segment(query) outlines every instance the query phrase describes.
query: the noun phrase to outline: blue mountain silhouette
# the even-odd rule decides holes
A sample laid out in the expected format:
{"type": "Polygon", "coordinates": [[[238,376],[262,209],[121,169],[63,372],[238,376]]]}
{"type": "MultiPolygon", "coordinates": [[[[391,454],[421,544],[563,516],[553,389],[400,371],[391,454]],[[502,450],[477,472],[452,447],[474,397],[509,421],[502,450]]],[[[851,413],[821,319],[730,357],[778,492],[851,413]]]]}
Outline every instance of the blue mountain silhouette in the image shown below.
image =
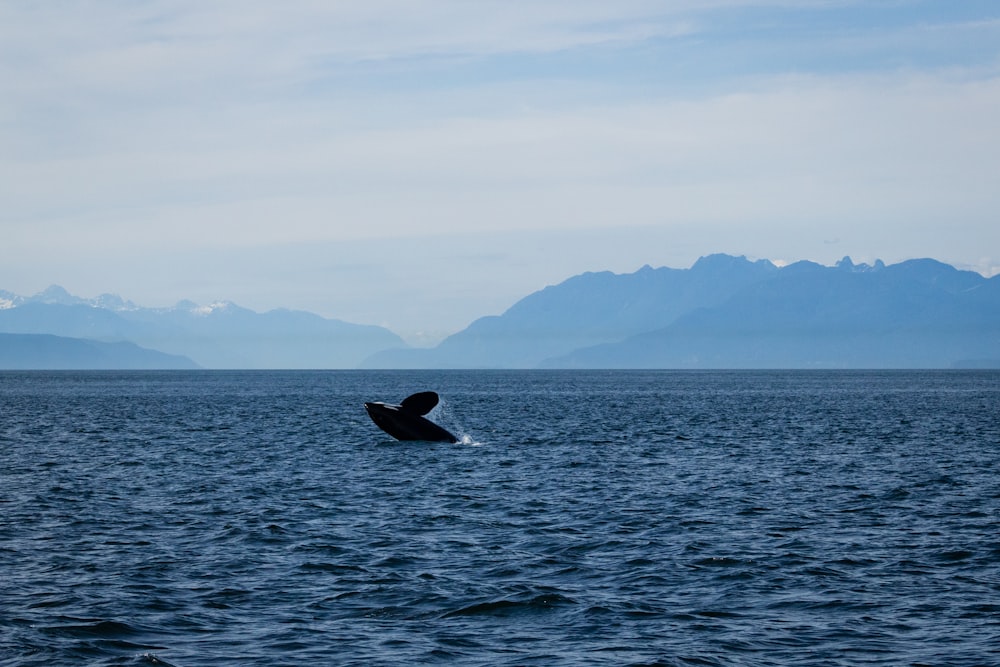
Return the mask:
{"type": "Polygon", "coordinates": [[[0,333],[41,334],[103,342],[128,342],[173,355],[183,355],[204,368],[356,368],[364,358],[381,349],[403,345],[402,339],[383,327],[353,324],[300,311],[280,310],[259,313],[225,302],[202,307],[190,302],[182,302],[172,308],[161,309],[141,308],[108,294],[89,301],[70,296],[60,287],[52,287],[35,297],[25,298],[6,293],[0,295],[11,306],[0,310],[0,333]]]}
{"type": "Polygon", "coordinates": [[[80,370],[108,369],[123,370],[162,369],[177,370],[198,368],[196,364],[186,357],[149,350],[128,342],[116,342],[112,343],[42,334],[12,334],[0,333],[0,370],[80,370]]]}
{"type": "Polygon", "coordinates": [[[832,268],[805,261],[780,268],[767,261],[712,254],[686,270],[644,267],[633,274],[586,273],[527,296],[500,316],[483,318],[429,350],[398,349],[381,352],[365,360],[366,367],[421,368],[477,367],[546,368],[890,368],[1000,365],[1000,276],[991,279],[926,258],[893,265],[856,265],[847,257],[832,268]]]}
{"type": "Polygon", "coordinates": [[[644,267],[633,273],[587,272],[524,297],[501,315],[482,317],[432,349],[413,349],[385,328],[342,322],[299,311],[276,310],[260,314],[224,301],[204,307],[187,301],[166,309],[142,308],[111,294],[85,301],[55,286],[30,299],[0,291],[0,333],[58,336],[61,340],[0,339],[9,364],[27,363],[28,351],[75,345],[68,359],[90,354],[97,363],[125,365],[125,360],[110,362],[109,351],[65,341],[68,337],[88,343],[128,343],[187,359],[161,358],[153,364],[194,363],[207,368],[707,368],[895,368],[1000,367],[1000,276],[989,278],[927,258],[894,264],[856,264],[846,257],[833,268],[805,261],[780,268],[768,261],[718,254],[700,258],[690,269],[644,267]]]}

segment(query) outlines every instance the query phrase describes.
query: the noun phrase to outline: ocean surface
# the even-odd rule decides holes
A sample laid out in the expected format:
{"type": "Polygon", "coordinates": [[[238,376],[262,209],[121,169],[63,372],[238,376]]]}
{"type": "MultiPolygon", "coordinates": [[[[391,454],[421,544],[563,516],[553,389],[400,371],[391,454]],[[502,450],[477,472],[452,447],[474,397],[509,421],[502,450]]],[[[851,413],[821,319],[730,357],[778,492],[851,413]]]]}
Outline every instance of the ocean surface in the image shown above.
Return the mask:
{"type": "Polygon", "coordinates": [[[181,372],[0,373],[0,665],[720,665],[1000,665],[1000,371],[871,372],[438,372],[181,372]],[[399,443],[377,429],[363,410],[365,400],[395,401],[429,388],[444,400],[430,417],[463,438],[460,444],[399,443]]]}

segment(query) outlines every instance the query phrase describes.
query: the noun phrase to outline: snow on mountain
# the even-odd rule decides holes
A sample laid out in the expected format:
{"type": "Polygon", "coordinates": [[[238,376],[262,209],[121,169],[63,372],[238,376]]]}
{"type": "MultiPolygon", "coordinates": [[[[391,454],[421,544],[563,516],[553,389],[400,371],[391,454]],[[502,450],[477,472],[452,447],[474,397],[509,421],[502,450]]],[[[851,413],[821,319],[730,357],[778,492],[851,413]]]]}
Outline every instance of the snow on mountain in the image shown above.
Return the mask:
{"type": "Polygon", "coordinates": [[[87,301],[79,297],[73,296],[62,287],[57,285],[52,285],[39,293],[26,299],[26,302],[36,303],[64,305],[86,305],[87,301]]]}
{"type": "Polygon", "coordinates": [[[4,290],[0,290],[0,310],[3,310],[17,307],[24,301],[23,297],[4,290]]]}
{"type": "Polygon", "coordinates": [[[354,324],[301,311],[280,310],[258,313],[221,299],[202,306],[191,301],[182,301],[172,308],[143,308],[112,293],[89,299],[73,296],[60,286],[53,285],[35,296],[24,298],[8,292],[0,292],[0,333],[13,334],[47,335],[106,342],[130,342],[150,349],[187,357],[204,368],[356,368],[364,358],[384,349],[406,346],[397,335],[382,327],[354,324]]]}
{"type": "Polygon", "coordinates": [[[23,297],[4,291],[0,291],[0,307],[16,307],[26,303],[31,303],[72,306],[83,305],[116,312],[123,311],[136,310],[141,308],[130,301],[125,300],[117,294],[102,294],[97,297],[88,299],[72,295],[64,288],[58,285],[52,285],[41,292],[30,297],[23,297]],[[11,305],[3,306],[2,303],[10,301],[11,305]]]}

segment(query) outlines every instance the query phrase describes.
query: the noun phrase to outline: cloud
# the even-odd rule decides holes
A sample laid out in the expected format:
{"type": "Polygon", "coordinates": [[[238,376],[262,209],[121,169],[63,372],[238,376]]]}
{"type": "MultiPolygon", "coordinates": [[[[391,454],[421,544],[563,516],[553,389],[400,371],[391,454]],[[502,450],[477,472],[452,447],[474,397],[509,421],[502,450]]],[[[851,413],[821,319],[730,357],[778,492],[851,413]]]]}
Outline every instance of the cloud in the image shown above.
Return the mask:
{"type": "MultiPolygon", "coordinates": [[[[182,125],[166,123],[158,134],[159,114],[118,130],[135,136],[114,150],[61,159],[0,163],[0,174],[9,188],[2,215],[11,225],[86,223],[88,235],[106,223],[110,238],[126,242],[128,225],[162,228],[160,241],[269,244],[280,238],[330,240],[456,230],[549,229],[682,222],[761,221],[944,220],[959,214],[968,222],[992,218],[997,202],[991,175],[997,173],[1000,138],[993,112],[1000,107],[1000,78],[978,80],[920,75],[903,79],[878,76],[775,78],[752,89],[702,99],[637,101],[471,117],[442,116],[434,120],[344,131],[314,111],[291,113],[299,122],[274,123],[265,107],[234,120],[210,114],[182,125]]],[[[456,108],[466,103],[461,92],[449,98],[456,108]]]]}
{"type": "MultiPolygon", "coordinates": [[[[535,284],[587,269],[633,270],[644,264],[685,266],[707,251],[832,261],[845,254],[889,261],[927,255],[987,267],[982,248],[999,245],[995,175],[1000,172],[1000,50],[1000,20],[941,12],[934,17],[923,3],[598,0],[367,2],[106,2],[0,4],[0,262],[8,277],[39,276],[32,291],[58,281],[74,289],[72,276],[107,267],[100,291],[120,291],[115,275],[139,286],[144,265],[162,282],[182,263],[188,282],[175,289],[247,284],[267,252],[280,247],[268,276],[285,275],[284,294],[295,291],[294,273],[336,276],[336,267],[354,260],[373,267],[390,247],[396,284],[416,271],[405,251],[416,246],[437,264],[494,252],[497,262],[458,261],[467,275],[492,267],[477,285],[479,303],[503,304],[535,284]],[[314,254],[304,262],[301,247],[338,248],[353,247],[326,263],[314,254]]],[[[436,290],[453,322],[479,307],[457,308],[462,291],[448,292],[449,275],[414,280],[405,301],[436,290]]],[[[249,306],[279,306],[285,298],[276,293],[249,306]]],[[[241,296],[213,289],[209,299],[241,296]]]]}
{"type": "Polygon", "coordinates": [[[871,33],[849,29],[847,43],[840,32],[803,31],[801,18],[794,29],[777,34],[767,27],[783,16],[852,16],[862,7],[879,7],[882,3],[756,0],[676,1],[634,0],[538,0],[534,2],[435,0],[375,0],[360,2],[304,0],[282,3],[224,0],[207,3],[184,0],[135,2],[107,0],[101,2],[5,3],[0,9],[0,85],[7,98],[38,105],[63,104],[86,111],[92,104],[129,107],[151,104],[223,104],[234,98],[246,103],[279,95],[308,95],[349,72],[368,71],[377,76],[393,66],[424,80],[420,67],[434,61],[490,60],[521,55],[541,55],[603,47],[618,48],[695,36],[714,48],[723,46],[719,36],[737,37],[736,46],[744,50],[758,42],[772,54],[807,34],[807,48],[822,50],[821,41],[836,45],[836,57],[845,58],[850,50],[917,48],[929,39],[954,49],[956,29],[968,37],[972,26],[989,26],[990,21],[968,21],[959,25],[932,23],[871,33]],[[724,17],[736,11],[743,28],[735,32],[724,17]],[[753,11],[764,13],[762,21],[755,21],[753,11]]]}
{"type": "MultiPolygon", "coordinates": [[[[621,43],[687,32],[688,22],[676,17],[692,3],[679,3],[672,11],[655,2],[631,0],[609,3],[592,0],[563,0],[517,3],[488,0],[472,3],[453,0],[341,2],[298,1],[281,4],[227,0],[208,3],[179,0],[170,2],[8,3],[0,12],[5,56],[16,56],[17,64],[58,78],[59,82],[116,90],[127,83],[152,92],[160,85],[174,86],[232,78],[237,82],[256,81],[280,85],[322,75],[324,69],[345,64],[436,56],[458,56],[548,52],[608,43],[621,43]]],[[[22,85],[30,86],[28,78],[16,77],[22,85]]],[[[35,81],[36,89],[48,83],[35,81]]]]}

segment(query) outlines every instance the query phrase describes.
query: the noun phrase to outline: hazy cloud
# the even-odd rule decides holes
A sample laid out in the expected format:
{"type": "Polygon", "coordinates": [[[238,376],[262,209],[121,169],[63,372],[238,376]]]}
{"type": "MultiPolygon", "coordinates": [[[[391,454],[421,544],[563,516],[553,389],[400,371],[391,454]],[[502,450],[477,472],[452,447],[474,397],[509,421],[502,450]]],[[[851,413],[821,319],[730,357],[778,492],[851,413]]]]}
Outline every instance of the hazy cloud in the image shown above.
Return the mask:
{"type": "Polygon", "coordinates": [[[191,285],[219,286],[213,297],[238,299],[233,286],[256,283],[255,307],[293,305],[347,318],[370,318],[331,287],[324,295],[306,283],[337,275],[338,262],[379,266],[387,282],[369,282],[392,312],[398,280],[422,264],[404,248],[418,246],[433,259],[496,252],[476,296],[448,281],[477,280],[471,259],[458,275],[420,273],[429,303],[440,293],[437,321],[489,313],[484,309],[581,270],[633,270],[646,263],[688,265],[700,254],[721,251],[827,262],[852,253],[858,260],[930,255],[990,272],[998,242],[996,174],[1000,173],[1000,11],[990,5],[880,2],[462,2],[431,0],[424,2],[13,2],[0,5],[0,202],[2,288],[27,291],[59,281],[82,292],[87,284],[142,302],[144,294],[192,297],[191,285]],[[302,249],[340,245],[354,250],[325,264],[302,249]],[[248,278],[270,252],[271,282],[248,278]]]}

